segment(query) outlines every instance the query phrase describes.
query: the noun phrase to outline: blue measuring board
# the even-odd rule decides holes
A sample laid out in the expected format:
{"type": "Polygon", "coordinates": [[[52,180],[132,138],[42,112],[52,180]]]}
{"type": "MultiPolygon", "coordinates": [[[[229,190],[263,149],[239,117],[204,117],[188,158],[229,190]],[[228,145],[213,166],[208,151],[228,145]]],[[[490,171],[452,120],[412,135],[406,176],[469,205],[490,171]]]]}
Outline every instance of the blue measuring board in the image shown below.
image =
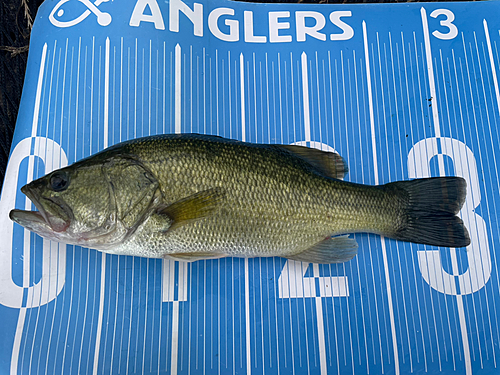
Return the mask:
{"type": "Polygon", "coordinates": [[[0,203],[0,374],[8,374],[442,374],[500,374],[500,329],[499,228],[500,96],[498,84],[500,29],[500,2],[334,5],[237,3],[224,0],[120,0],[47,0],[39,10],[32,34],[24,92],[0,203]],[[365,234],[353,235],[360,245],[358,257],[342,265],[315,265],[276,258],[230,258],[187,263],[104,254],[97,251],[44,240],[8,220],[10,208],[32,209],[32,204],[19,190],[26,182],[124,140],[153,134],[185,132],[213,134],[249,142],[297,144],[340,152],[350,167],[346,180],[374,185],[412,178],[445,175],[462,175],[468,182],[468,197],[460,214],[469,230],[472,242],[467,249],[440,248],[405,243],[365,234]]]}

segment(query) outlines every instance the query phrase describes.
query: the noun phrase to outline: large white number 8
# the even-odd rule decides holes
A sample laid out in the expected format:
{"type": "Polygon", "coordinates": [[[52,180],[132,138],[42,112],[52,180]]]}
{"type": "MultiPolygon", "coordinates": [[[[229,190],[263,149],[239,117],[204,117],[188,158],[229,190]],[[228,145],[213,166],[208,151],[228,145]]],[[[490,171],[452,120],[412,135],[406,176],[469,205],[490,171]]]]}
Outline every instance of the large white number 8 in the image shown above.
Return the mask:
{"type": "Polygon", "coordinates": [[[471,243],[467,248],[468,269],[463,273],[459,274],[455,249],[451,249],[452,266],[453,270],[452,274],[445,271],[442,265],[440,251],[434,250],[418,251],[419,266],[423,277],[430,286],[440,292],[451,295],[458,295],[471,294],[479,290],[486,285],[491,275],[491,259],[486,224],[482,217],[475,212],[475,208],[480,204],[481,199],[476,161],[472,151],[463,143],[455,139],[442,137],[424,139],[416,144],[410,151],[408,157],[409,178],[421,178],[430,177],[430,161],[437,156],[439,164],[443,165],[444,156],[451,158],[456,176],[461,176],[467,180],[467,197],[460,215],[469,231],[471,239],[471,243]],[[441,151],[437,148],[441,145],[441,151]]]}

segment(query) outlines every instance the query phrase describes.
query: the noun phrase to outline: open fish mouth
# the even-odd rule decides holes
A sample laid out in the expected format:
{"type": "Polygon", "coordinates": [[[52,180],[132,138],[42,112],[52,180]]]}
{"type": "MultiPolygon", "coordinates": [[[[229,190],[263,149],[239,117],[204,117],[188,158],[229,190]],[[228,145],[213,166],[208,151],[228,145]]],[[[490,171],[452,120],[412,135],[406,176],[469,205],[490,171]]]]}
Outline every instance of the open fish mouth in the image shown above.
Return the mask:
{"type": "Polygon", "coordinates": [[[67,210],[52,199],[50,198],[40,198],[36,188],[32,189],[29,185],[27,185],[20,189],[33,203],[39,211],[29,211],[14,209],[9,214],[10,219],[14,221],[27,229],[39,234],[44,237],[53,237],[54,232],[58,233],[63,232],[69,227],[71,216],[67,210]]]}

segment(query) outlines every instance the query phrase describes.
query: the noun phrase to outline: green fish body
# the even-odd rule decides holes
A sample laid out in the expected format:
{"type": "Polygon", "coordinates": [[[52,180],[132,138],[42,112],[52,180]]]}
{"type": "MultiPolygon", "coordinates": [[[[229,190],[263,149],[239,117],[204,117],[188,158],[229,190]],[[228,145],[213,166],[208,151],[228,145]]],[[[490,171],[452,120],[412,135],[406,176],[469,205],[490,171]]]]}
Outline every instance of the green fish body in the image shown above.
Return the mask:
{"type": "Polygon", "coordinates": [[[461,247],[470,243],[467,231],[457,214],[465,201],[466,185],[462,178],[448,177],[396,182],[378,186],[361,185],[342,181],[346,168],[342,158],[336,154],[298,146],[252,144],[211,136],[187,134],[154,136],[121,143],[65,168],[53,172],[25,186],[21,190],[38,206],[39,212],[11,211],[11,219],[46,238],[97,249],[109,253],[192,261],[229,256],[244,257],[273,256],[318,263],[333,263],[346,262],[357,254],[357,243],[344,234],[358,232],[369,232],[401,240],[440,246],[461,247]]]}

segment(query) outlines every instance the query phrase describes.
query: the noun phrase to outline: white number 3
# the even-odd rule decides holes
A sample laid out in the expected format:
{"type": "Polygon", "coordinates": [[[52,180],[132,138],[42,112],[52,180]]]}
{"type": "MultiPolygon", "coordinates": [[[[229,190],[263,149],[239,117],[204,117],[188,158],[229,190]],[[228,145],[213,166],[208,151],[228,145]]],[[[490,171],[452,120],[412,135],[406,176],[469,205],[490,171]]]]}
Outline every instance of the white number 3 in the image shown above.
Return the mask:
{"type": "Polygon", "coordinates": [[[440,25],[448,28],[449,29],[448,33],[442,33],[436,30],[432,33],[436,38],[444,40],[449,40],[455,38],[458,34],[458,30],[456,26],[452,22],[454,21],[455,17],[454,13],[447,9],[436,9],[429,15],[433,18],[436,18],[441,15],[445,15],[446,19],[440,21],[440,25]]]}
{"type": "Polygon", "coordinates": [[[485,221],[475,209],[481,204],[481,197],[480,182],[475,158],[470,148],[461,141],[445,137],[423,139],[413,146],[408,155],[408,173],[410,178],[423,178],[431,176],[431,160],[436,156],[438,161],[444,163],[444,157],[450,158],[453,163],[454,175],[464,177],[467,181],[467,196],[460,215],[469,231],[471,242],[465,254],[467,258],[467,270],[459,271],[456,249],[450,249],[452,272],[450,273],[444,269],[441,258],[441,252],[437,250],[424,250],[418,251],[419,266],[423,277],[430,286],[439,292],[450,295],[462,295],[471,294],[483,288],[491,277],[492,266],[489,245],[488,229],[485,221]],[[441,151],[438,151],[438,143],[441,147],[441,151]]]}

